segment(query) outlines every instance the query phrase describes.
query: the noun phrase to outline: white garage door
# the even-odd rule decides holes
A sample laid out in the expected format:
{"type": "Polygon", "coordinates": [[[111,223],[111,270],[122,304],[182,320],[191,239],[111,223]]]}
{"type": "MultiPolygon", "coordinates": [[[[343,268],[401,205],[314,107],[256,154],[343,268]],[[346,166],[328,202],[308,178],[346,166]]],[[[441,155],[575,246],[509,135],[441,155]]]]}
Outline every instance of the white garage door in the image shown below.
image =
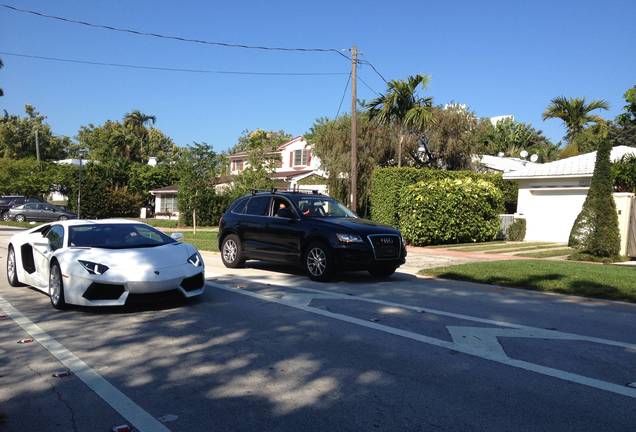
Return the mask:
{"type": "Polygon", "coordinates": [[[529,208],[526,214],[526,220],[527,226],[525,239],[528,241],[546,241],[567,243],[569,238],[570,231],[576,218],[581,210],[587,194],[587,190],[566,191],[534,190],[532,194],[531,202],[529,208]]]}

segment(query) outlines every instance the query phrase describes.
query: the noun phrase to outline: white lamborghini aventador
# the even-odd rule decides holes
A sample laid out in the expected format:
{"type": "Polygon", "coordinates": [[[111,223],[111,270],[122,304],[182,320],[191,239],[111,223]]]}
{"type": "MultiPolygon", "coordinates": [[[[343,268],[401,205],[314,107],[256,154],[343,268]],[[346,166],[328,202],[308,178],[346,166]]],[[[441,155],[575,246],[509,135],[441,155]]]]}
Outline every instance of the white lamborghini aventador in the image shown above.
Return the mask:
{"type": "Polygon", "coordinates": [[[192,297],[203,294],[205,286],[203,260],[195,247],[190,244],[180,242],[179,236],[170,237],[146,224],[125,220],[69,220],[42,225],[15,235],[10,240],[7,253],[7,277],[11,286],[30,285],[48,294],[54,307],[59,309],[68,304],[91,306],[112,306],[125,304],[129,294],[146,294],[177,290],[185,297],[192,297]]]}

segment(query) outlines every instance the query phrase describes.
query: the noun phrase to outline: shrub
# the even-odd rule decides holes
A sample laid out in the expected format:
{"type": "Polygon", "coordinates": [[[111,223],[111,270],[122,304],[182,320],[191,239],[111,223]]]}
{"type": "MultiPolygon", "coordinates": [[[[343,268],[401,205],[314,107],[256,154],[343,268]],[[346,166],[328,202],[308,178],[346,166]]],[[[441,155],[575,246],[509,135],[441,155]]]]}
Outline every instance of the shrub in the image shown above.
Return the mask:
{"type": "Polygon", "coordinates": [[[606,138],[600,142],[596,157],[595,167],[590,187],[582,209],[575,221],[571,230],[569,241],[569,246],[577,248],[580,252],[584,252],[593,256],[601,258],[609,258],[618,256],[620,249],[620,235],[618,225],[618,218],[615,204],[612,194],[613,189],[610,160],[611,142],[606,138]]]}
{"type": "Polygon", "coordinates": [[[371,189],[371,219],[377,222],[393,226],[399,226],[400,193],[403,189],[420,181],[432,181],[444,179],[479,179],[491,181],[503,194],[505,210],[508,214],[516,212],[517,192],[517,185],[513,182],[504,180],[500,174],[490,173],[477,173],[470,171],[450,171],[437,169],[401,168],[390,167],[388,168],[377,168],[373,171],[371,189]]]}
{"type": "Polygon", "coordinates": [[[523,241],[525,237],[526,231],[526,220],[521,218],[519,219],[515,219],[509,228],[508,233],[508,239],[512,241],[523,241]]]}
{"type": "Polygon", "coordinates": [[[409,243],[420,246],[435,244],[457,243],[486,241],[494,239],[499,229],[500,222],[499,215],[503,210],[503,193],[488,180],[467,178],[445,179],[430,181],[421,181],[403,189],[400,195],[401,202],[400,211],[400,228],[405,238],[409,243]]]}
{"type": "MultiPolygon", "coordinates": [[[[218,225],[221,216],[231,202],[231,197],[228,193],[220,194],[216,194],[213,188],[209,187],[199,191],[196,195],[191,197],[194,205],[194,200],[196,200],[197,216],[197,226],[214,226],[218,225]]],[[[183,226],[192,226],[192,207],[181,204],[181,194],[179,203],[180,213],[179,224],[183,226]]]]}

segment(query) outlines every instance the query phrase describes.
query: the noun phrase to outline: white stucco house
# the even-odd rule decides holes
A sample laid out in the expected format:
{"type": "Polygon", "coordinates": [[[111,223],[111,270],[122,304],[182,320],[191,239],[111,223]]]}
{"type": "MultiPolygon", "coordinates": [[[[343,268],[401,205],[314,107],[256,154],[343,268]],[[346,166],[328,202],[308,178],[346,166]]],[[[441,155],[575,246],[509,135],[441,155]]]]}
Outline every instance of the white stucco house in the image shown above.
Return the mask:
{"type": "MultiPolygon", "coordinates": [[[[297,189],[316,190],[322,193],[327,193],[326,176],[325,172],[321,168],[321,163],[319,158],[313,154],[312,147],[303,136],[299,136],[289,141],[282,144],[272,153],[279,161],[271,178],[286,189],[297,189]]],[[[246,152],[239,152],[229,156],[230,164],[230,175],[239,175],[249,164],[246,152]]]]}
{"type": "MultiPolygon", "coordinates": [[[[517,210],[515,217],[526,218],[526,241],[545,241],[567,243],[570,231],[576,218],[580,212],[588,192],[596,161],[596,151],[544,164],[531,164],[519,170],[502,174],[504,179],[513,180],[519,185],[517,210]]],[[[621,250],[625,254],[634,198],[634,194],[626,193],[615,193],[614,196],[617,206],[621,236],[621,250]]],[[[612,149],[611,156],[612,163],[619,160],[624,156],[636,154],[636,148],[625,146],[617,146],[612,149]]]]}
{"type": "Polygon", "coordinates": [[[178,185],[172,185],[148,191],[149,193],[155,197],[155,206],[154,210],[156,219],[178,219],[179,217],[177,194],[178,194],[178,185]]]}

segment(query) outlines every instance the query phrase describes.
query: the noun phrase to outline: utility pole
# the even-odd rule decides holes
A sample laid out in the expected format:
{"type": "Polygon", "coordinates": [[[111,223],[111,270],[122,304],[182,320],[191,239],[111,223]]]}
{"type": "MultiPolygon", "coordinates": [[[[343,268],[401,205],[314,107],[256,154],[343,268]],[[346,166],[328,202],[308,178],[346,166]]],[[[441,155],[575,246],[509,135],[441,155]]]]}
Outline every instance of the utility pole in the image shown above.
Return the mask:
{"type": "Polygon", "coordinates": [[[39,140],[38,129],[36,127],[35,132],[35,138],[36,156],[39,167],[40,161],[39,140]]]}
{"type": "Polygon", "coordinates": [[[352,211],[357,212],[357,127],[357,61],[358,51],[355,45],[353,46],[351,52],[352,56],[351,91],[352,100],[351,109],[351,171],[350,175],[351,185],[351,191],[350,206],[352,211]]]}

